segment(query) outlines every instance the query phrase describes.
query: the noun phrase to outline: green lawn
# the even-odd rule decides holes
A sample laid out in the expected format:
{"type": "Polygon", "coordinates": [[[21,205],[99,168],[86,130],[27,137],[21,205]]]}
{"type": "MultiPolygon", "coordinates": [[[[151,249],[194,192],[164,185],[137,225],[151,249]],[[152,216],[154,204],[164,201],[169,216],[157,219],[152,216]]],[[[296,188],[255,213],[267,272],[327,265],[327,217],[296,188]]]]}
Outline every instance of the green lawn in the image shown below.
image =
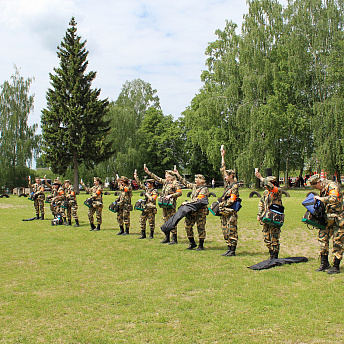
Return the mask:
{"type": "MultiPolygon", "coordinates": [[[[319,266],[316,230],[310,230],[300,221],[305,211],[301,204],[308,190],[290,192],[291,198],[283,197],[286,210],[285,224],[282,228],[280,257],[305,256],[310,260],[306,263],[283,266],[261,271],[255,271],[246,268],[267,258],[268,254],[262,239],[261,229],[256,220],[258,198],[248,198],[250,190],[240,189],[243,206],[238,215],[239,241],[236,257],[221,257],[227,248],[222,235],[219,218],[209,214],[207,222],[207,237],[204,251],[188,251],[183,219],[178,226],[179,245],[164,245],[160,243],[164,236],[159,228],[162,223],[160,208],[157,215],[156,238],[139,240],[139,211],[131,212],[131,236],[117,236],[118,228],[115,214],[108,210],[108,205],[115,199],[115,195],[104,196],[103,224],[100,232],[90,232],[87,217],[87,207],[83,205],[86,194],[78,196],[80,228],[65,226],[51,226],[52,216],[46,203],[46,220],[26,222],[21,220],[35,216],[33,203],[26,198],[13,196],[0,199],[1,232],[0,343],[296,343],[344,343],[344,318],[342,310],[344,303],[342,295],[344,274],[334,275],[315,271],[319,266]]],[[[186,199],[187,190],[183,190],[179,203],[186,199]]],[[[133,202],[140,198],[139,191],[135,191],[133,202]]],[[[218,188],[215,193],[220,196],[223,190],[218,188]]]]}

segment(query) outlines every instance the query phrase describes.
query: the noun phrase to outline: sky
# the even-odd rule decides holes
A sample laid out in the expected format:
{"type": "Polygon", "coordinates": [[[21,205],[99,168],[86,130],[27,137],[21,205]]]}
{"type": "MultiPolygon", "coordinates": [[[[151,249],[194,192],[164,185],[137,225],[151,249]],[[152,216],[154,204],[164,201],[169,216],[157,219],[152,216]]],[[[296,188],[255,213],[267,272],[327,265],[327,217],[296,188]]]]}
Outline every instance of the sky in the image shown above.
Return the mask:
{"type": "Polygon", "coordinates": [[[77,23],[78,34],[83,40],[87,40],[86,48],[89,52],[88,59],[89,64],[87,72],[94,71],[98,73],[91,87],[101,89],[100,99],[116,100],[125,82],[139,78],[151,84],[152,88],[157,90],[162,110],[165,115],[173,115],[176,119],[189,106],[192,99],[202,86],[200,78],[202,71],[206,69],[206,59],[205,50],[209,42],[216,41],[215,30],[224,29],[226,19],[236,23],[240,32],[243,16],[248,10],[245,0],[111,0],[0,0],[0,39],[2,51],[0,62],[0,85],[9,80],[14,73],[14,64],[18,67],[23,78],[35,77],[29,93],[35,95],[35,109],[29,117],[29,124],[40,123],[41,110],[46,107],[46,93],[50,85],[49,73],[53,73],[53,68],[59,66],[57,55],[57,47],[62,41],[73,15],[77,23]]]}

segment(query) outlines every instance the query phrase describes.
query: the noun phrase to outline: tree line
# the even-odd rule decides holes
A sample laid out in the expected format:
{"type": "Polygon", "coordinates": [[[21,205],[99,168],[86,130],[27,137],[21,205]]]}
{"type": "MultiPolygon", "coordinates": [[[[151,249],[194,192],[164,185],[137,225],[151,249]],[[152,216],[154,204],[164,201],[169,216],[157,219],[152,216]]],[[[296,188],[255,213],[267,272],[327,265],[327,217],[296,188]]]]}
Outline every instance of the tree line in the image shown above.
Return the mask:
{"type": "MultiPolygon", "coordinates": [[[[344,0],[290,0],[285,7],[275,0],[251,0],[240,30],[233,21],[226,21],[224,29],[216,31],[216,39],[208,44],[206,51],[206,69],[200,74],[203,85],[179,118],[163,114],[157,93],[148,82],[138,79],[125,82],[116,101],[100,100],[100,89],[92,89],[91,84],[96,76],[95,72],[85,72],[88,66],[86,44],[77,34],[77,24],[73,17],[63,40],[56,51],[61,63],[50,75],[51,87],[47,92],[47,106],[42,112],[42,137],[38,139],[34,134],[36,127],[23,129],[31,139],[26,141],[32,145],[25,159],[2,161],[0,168],[23,167],[36,151],[43,153],[37,162],[39,166],[50,166],[53,172],[78,182],[79,174],[86,180],[98,175],[111,178],[117,173],[131,177],[136,167],[141,174],[143,163],[159,175],[176,165],[187,174],[201,173],[210,178],[220,178],[219,170],[221,159],[219,152],[221,144],[225,145],[228,164],[237,171],[239,179],[248,185],[254,181],[254,166],[261,169],[272,168],[274,175],[288,174],[292,171],[302,174],[322,168],[339,177],[344,165],[343,146],[343,91],[344,65],[343,15],[344,0]]],[[[1,89],[1,151],[6,147],[3,123],[10,120],[4,108],[9,95],[5,93],[5,83],[1,89]]],[[[22,82],[31,83],[31,79],[22,82]]]]}

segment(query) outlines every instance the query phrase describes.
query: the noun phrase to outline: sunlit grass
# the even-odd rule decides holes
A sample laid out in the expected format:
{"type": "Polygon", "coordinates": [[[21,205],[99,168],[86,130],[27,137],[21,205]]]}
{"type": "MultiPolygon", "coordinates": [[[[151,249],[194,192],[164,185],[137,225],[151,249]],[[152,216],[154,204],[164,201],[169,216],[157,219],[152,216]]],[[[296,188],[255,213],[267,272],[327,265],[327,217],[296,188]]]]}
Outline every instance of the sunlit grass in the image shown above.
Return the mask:
{"type": "MultiPolygon", "coordinates": [[[[139,210],[131,213],[131,236],[117,236],[118,228],[115,215],[106,208],[115,199],[115,195],[104,196],[103,225],[100,232],[90,232],[87,217],[87,207],[82,204],[86,194],[78,196],[79,212],[81,227],[50,226],[51,214],[46,206],[46,220],[26,222],[20,220],[35,216],[33,203],[26,199],[14,196],[0,199],[1,231],[0,303],[1,315],[0,343],[343,343],[344,337],[341,293],[344,273],[334,276],[314,271],[319,266],[316,231],[308,229],[301,221],[304,210],[300,203],[308,191],[290,191],[291,198],[283,197],[287,213],[281,236],[281,257],[306,256],[310,262],[257,271],[246,268],[267,258],[268,253],[262,239],[261,229],[256,220],[258,198],[248,198],[251,189],[239,189],[244,204],[239,213],[239,241],[236,257],[221,257],[226,248],[220,225],[220,219],[210,214],[207,221],[206,251],[186,251],[187,243],[183,220],[178,226],[179,245],[162,245],[163,235],[159,228],[162,224],[161,209],[157,215],[157,228],[154,240],[139,240],[139,210]]],[[[185,198],[188,191],[184,190],[179,205],[185,198]]],[[[134,201],[140,198],[138,190],[134,195],[134,201]]],[[[217,189],[216,194],[221,195],[223,189],[217,189]]]]}

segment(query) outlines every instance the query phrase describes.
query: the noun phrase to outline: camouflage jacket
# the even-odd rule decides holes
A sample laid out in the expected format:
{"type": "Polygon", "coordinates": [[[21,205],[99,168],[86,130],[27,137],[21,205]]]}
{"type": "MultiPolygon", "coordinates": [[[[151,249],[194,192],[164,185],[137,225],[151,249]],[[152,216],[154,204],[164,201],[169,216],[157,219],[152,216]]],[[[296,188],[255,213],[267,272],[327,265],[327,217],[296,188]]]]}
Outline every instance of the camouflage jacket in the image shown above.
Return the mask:
{"type": "Polygon", "coordinates": [[[94,186],[91,188],[85,187],[86,192],[93,194],[91,196],[94,200],[102,203],[102,199],[103,189],[101,185],[97,185],[99,186],[94,186]]]}
{"type": "Polygon", "coordinates": [[[173,206],[176,207],[176,199],[182,195],[182,192],[177,181],[168,181],[157,176],[154,173],[150,172],[148,174],[158,182],[162,184],[163,184],[162,193],[163,196],[172,195],[173,202],[173,206]]]}
{"type": "Polygon", "coordinates": [[[118,204],[123,205],[130,205],[131,203],[132,193],[132,189],[131,185],[124,186],[119,183],[118,186],[118,188],[121,192],[118,200],[118,204]]]}
{"type": "Polygon", "coordinates": [[[67,199],[69,203],[73,203],[76,202],[76,193],[73,185],[69,185],[66,189],[65,187],[65,193],[66,201],[67,199]]]}
{"type": "Polygon", "coordinates": [[[45,198],[44,189],[44,185],[42,184],[37,184],[39,183],[31,184],[30,181],[28,187],[33,189],[32,190],[35,196],[37,196],[37,199],[44,200],[45,198]]]}
{"type": "Polygon", "coordinates": [[[262,197],[259,202],[258,207],[258,215],[261,216],[264,212],[266,210],[270,207],[269,206],[273,204],[282,205],[282,189],[278,187],[273,185],[272,183],[267,181],[267,177],[266,179],[265,177],[262,183],[264,187],[267,187],[267,190],[265,190],[262,197]]]}
{"type": "Polygon", "coordinates": [[[153,188],[151,189],[144,185],[137,179],[136,179],[138,186],[146,192],[145,198],[146,202],[146,206],[149,208],[156,208],[156,200],[158,196],[158,190],[153,188]]]}
{"type": "Polygon", "coordinates": [[[187,180],[180,176],[178,176],[178,180],[183,184],[189,189],[192,189],[191,200],[186,203],[192,203],[204,198],[207,198],[209,194],[209,193],[208,189],[206,185],[197,186],[196,184],[188,182],[187,180]]]}
{"type": "Polygon", "coordinates": [[[238,185],[236,182],[234,182],[230,184],[229,183],[225,181],[225,175],[226,165],[222,164],[220,171],[222,175],[224,182],[224,194],[223,194],[221,202],[224,207],[230,207],[236,200],[239,196],[239,192],[238,185]]]}
{"type": "Polygon", "coordinates": [[[320,193],[320,200],[325,204],[326,216],[328,218],[333,218],[338,216],[343,210],[343,195],[341,191],[340,186],[335,182],[330,181],[328,180],[324,180],[322,185],[323,187],[320,193]]]}

